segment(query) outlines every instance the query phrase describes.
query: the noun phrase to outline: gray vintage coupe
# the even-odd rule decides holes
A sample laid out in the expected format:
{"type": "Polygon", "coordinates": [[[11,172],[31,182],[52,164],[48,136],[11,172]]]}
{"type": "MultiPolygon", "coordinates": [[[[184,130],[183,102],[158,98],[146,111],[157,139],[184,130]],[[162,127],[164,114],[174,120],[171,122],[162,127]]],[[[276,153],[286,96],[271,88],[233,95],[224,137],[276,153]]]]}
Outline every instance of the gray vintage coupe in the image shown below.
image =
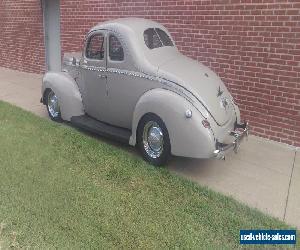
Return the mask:
{"type": "Polygon", "coordinates": [[[213,158],[224,159],[226,151],[232,150],[236,152],[243,137],[248,134],[248,126],[246,122],[241,122],[239,109],[221,79],[212,71],[204,65],[181,54],[176,47],[174,41],[165,27],[156,22],[138,18],[124,18],[102,23],[94,27],[88,32],[82,53],[70,53],[65,55],[62,72],[49,72],[44,75],[42,87],[42,102],[46,105],[50,118],[55,121],[66,120],[81,128],[128,143],[133,146],[137,145],[145,159],[155,165],[165,164],[170,155],[198,158],[213,158]]]}

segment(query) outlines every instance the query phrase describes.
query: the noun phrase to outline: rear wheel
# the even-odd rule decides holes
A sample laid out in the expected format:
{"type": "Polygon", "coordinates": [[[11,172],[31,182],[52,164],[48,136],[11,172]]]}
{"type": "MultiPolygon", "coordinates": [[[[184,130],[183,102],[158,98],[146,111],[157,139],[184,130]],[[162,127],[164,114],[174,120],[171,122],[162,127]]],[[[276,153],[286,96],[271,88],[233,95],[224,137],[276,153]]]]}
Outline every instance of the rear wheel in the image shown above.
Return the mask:
{"type": "Polygon", "coordinates": [[[137,138],[138,146],[145,160],[156,166],[160,166],[166,164],[169,158],[171,150],[169,135],[166,127],[163,121],[157,116],[153,114],[149,114],[144,116],[140,122],[138,128],[137,138]]]}
{"type": "Polygon", "coordinates": [[[45,102],[49,116],[52,120],[57,122],[61,121],[61,115],[60,108],[57,96],[55,94],[51,89],[48,89],[45,94],[45,102]]]}

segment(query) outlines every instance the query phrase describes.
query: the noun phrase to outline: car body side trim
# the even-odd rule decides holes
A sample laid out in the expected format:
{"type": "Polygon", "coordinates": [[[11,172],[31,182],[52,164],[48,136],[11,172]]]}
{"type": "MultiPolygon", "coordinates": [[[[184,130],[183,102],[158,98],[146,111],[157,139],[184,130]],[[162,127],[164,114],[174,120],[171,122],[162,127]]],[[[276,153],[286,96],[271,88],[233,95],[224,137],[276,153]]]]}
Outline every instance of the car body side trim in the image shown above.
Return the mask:
{"type": "Polygon", "coordinates": [[[82,68],[92,71],[104,72],[109,73],[113,73],[127,75],[135,77],[138,77],[146,79],[153,81],[157,81],[169,87],[174,87],[174,85],[181,87],[176,89],[179,93],[183,95],[193,104],[194,104],[194,102],[189,96],[184,93],[183,89],[192,95],[207,111],[216,123],[218,126],[222,126],[215,120],[211,113],[204,103],[198,98],[189,90],[183,86],[173,81],[163,78],[152,76],[144,73],[126,70],[122,70],[114,68],[109,68],[99,67],[93,66],[81,65],[82,68]],[[171,83],[173,84],[168,84],[171,83]]]}

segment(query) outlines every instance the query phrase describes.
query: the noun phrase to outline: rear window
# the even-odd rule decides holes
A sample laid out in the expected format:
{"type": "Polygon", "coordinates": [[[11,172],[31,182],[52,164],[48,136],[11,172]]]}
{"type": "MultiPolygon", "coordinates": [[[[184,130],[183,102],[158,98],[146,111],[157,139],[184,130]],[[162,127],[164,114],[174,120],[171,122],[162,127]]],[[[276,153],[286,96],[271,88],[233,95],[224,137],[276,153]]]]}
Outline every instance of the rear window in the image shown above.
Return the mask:
{"type": "Polygon", "coordinates": [[[146,45],[149,49],[160,48],[158,47],[169,46],[174,46],[172,41],[168,35],[162,30],[158,28],[150,28],[144,31],[144,40],[146,45]]]}
{"type": "Polygon", "coordinates": [[[162,30],[158,28],[155,29],[160,38],[160,39],[164,46],[173,46],[173,43],[169,36],[162,30]]]}

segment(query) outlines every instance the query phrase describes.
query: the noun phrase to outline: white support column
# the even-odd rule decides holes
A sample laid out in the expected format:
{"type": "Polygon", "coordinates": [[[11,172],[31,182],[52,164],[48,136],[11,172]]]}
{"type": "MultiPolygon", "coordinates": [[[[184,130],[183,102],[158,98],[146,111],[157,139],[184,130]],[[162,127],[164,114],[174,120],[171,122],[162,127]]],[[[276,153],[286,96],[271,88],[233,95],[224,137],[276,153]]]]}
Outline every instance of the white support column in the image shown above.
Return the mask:
{"type": "Polygon", "coordinates": [[[41,0],[42,4],[43,13],[44,29],[45,53],[46,61],[46,71],[61,71],[61,53],[60,30],[60,0],[41,0]]]}

